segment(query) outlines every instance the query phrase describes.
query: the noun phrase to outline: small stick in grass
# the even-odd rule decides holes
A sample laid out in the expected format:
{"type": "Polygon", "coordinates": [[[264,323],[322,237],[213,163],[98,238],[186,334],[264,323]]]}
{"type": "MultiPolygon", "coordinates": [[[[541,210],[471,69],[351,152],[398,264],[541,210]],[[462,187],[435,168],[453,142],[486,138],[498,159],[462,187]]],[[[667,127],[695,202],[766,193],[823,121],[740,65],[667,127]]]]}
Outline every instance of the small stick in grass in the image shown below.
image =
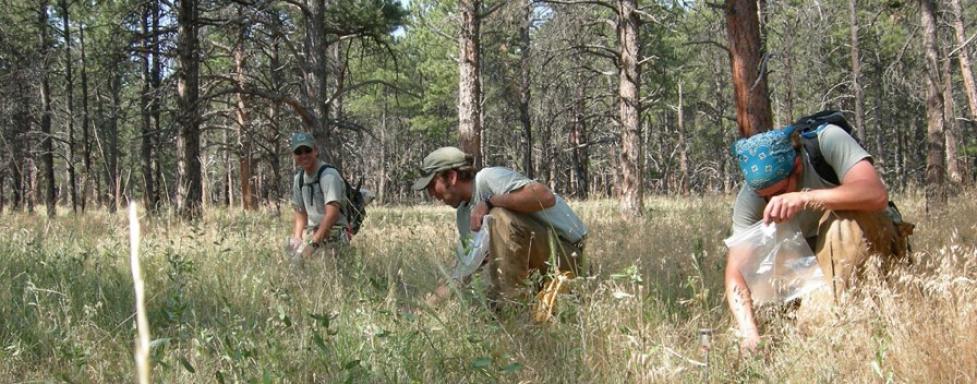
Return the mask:
{"type": "Polygon", "coordinates": [[[146,384],[150,383],[149,376],[150,371],[149,366],[149,343],[150,337],[144,302],[144,283],[142,276],[139,258],[139,238],[140,230],[137,216],[135,203],[130,202],[128,211],[130,242],[130,263],[132,272],[136,303],[136,316],[138,337],[136,341],[135,352],[135,360],[136,364],[138,381],[142,384],[146,384]]]}

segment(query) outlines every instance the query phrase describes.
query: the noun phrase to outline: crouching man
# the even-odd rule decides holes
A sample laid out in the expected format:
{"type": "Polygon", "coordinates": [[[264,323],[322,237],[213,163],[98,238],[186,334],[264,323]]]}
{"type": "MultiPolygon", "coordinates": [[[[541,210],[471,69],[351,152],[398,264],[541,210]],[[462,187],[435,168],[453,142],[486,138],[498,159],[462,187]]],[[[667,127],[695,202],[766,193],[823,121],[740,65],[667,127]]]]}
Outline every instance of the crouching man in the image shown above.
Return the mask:
{"type": "MultiPolygon", "coordinates": [[[[489,252],[484,261],[473,261],[480,266],[486,266],[490,279],[489,300],[496,305],[502,300],[523,298],[528,290],[540,290],[543,286],[527,287],[527,280],[535,271],[544,276],[560,275],[570,277],[580,276],[587,228],[566,202],[543,185],[507,168],[493,167],[477,170],[473,166],[473,157],[454,147],[443,147],[432,152],[423,161],[421,168],[422,176],[413,183],[413,190],[426,190],[430,196],[456,209],[456,222],[460,242],[464,245],[470,244],[474,233],[480,230],[484,216],[490,215],[492,219],[489,229],[489,252]]],[[[460,262],[452,276],[457,283],[467,284],[470,276],[457,271],[462,267],[460,262]]],[[[545,288],[540,301],[551,306],[556,293],[545,288]]],[[[534,317],[542,321],[548,316],[551,307],[537,307],[534,317]]],[[[448,297],[449,289],[442,284],[435,293],[437,299],[448,297]]],[[[559,279],[551,279],[543,282],[549,287],[559,279]]]]}
{"type": "Polygon", "coordinates": [[[341,248],[350,242],[352,235],[346,215],[346,207],[349,203],[346,192],[346,185],[344,179],[336,169],[319,159],[315,141],[311,133],[297,132],[291,136],[291,148],[296,165],[300,168],[293,178],[292,195],[292,203],[294,210],[294,224],[290,244],[294,264],[301,264],[301,258],[318,251],[334,255],[341,248]]]}
{"type": "MultiPolygon", "coordinates": [[[[906,259],[907,237],[912,231],[912,225],[903,223],[894,208],[888,209],[888,193],[873,164],[871,156],[844,130],[837,125],[825,124],[804,133],[792,126],[759,134],[737,141],[733,147],[746,181],[736,199],[733,211],[733,232],[737,233],[762,220],[766,223],[796,221],[814,251],[830,292],[834,297],[846,290],[871,255],[881,255],[884,266],[906,259]],[[821,156],[812,156],[806,148],[818,148],[821,156]],[[817,140],[816,147],[810,147],[802,140],[817,140]],[[823,163],[812,164],[812,159],[822,159],[823,163]]],[[[750,292],[740,269],[749,257],[749,249],[729,249],[725,274],[726,297],[739,329],[742,348],[747,351],[755,349],[759,339],[750,292]]]]}

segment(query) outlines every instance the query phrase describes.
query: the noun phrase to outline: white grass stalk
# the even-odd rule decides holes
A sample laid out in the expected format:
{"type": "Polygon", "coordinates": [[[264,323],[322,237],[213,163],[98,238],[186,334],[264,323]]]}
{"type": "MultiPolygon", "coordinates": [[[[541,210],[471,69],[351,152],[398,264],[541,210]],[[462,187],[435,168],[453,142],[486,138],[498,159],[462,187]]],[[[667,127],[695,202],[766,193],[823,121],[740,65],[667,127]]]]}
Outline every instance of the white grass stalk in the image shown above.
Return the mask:
{"type": "Polygon", "coordinates": [[[135,359],[139,384],[146,384],[150,383],[149,354],[149,347],[150,337],[147,317],[144,302],[144,285],[139,258],[139,240],[140,229],[136,211],[135,203],[130,202],[128,212],[130,239],[130,263],[132,272],[136,303],[136,315],[138,339],[136,340],[135,353],[135,359]]]}

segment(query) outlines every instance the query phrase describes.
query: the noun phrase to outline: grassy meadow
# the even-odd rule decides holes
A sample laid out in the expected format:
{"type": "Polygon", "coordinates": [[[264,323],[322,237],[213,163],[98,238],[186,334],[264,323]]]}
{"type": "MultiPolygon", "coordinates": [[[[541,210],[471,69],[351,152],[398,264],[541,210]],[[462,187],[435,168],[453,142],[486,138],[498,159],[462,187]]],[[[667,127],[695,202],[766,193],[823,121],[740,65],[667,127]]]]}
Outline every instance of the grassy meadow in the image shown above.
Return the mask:
{"type": "MultiPolygon", "coordinates": [[[[477,288],[432,308],[422,300],[451,264],[455,234],[453,213],[447,207],[373,207],[351,250],[338,258],[313,258],[302,271],[292,270],[282,251],[291,223],[290,212],[213,210],[199,223],[187,224],[165,217],[153,219],[142,216],[142,259],[152,340],[153,380],[164,383],[472,383],[815,382],[977,382],[977,195],[970,191],[953,198],[946,212],[925,216],[920,195],[895,196],[907,220],[918,224],[913,242],[914,264],[883,280],[870,275],[864,289],[835,308],[823,323],[798,326],[787,309],[766,307],[760,313],[763,341],[758,354],[741,358],[723,294],[724,239],[728,231],[732,196],[647,199],[645,218],[626,222],[617,215],[613,200],[572,203],[591,230],[587,250],[594,276],[573,282],[574,293],[561,297],[554,324],[532,324],[526,311],[497,315],[486,307],[477,288]],[[700,347],[700,329],[713,329],[708,350],[700,347]]],[[[134,299],[128,256],[126,215],[94,212],[79,217],[64,213],[52,222],[39,215],[4,214],[0,223],[0,349],[0,382],[116,383],[133,381],[134,299]]]]}

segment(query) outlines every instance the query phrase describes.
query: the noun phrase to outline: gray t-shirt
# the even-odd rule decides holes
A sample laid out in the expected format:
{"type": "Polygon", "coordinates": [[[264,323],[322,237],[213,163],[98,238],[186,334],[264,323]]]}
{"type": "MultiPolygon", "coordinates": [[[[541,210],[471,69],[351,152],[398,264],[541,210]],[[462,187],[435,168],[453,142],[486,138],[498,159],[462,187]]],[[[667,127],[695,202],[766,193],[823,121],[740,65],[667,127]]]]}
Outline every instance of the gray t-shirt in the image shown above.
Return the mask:
{"type": "MultiPolygon", "coordinates": [[[[460,204],[456,211],[457,226],[460,237],[463,241],[471,236],[470,223],[471,208],[494,195],[500,195],[514,191],[535,182],[512,170],[502,167],[492,167],[483,169],[477,173],[474,179],[474,188],[471,200],[460,204]]],[[[560,237],[570,242],[577,242],[586,235],[588,231],[585,225],[560,196],[556,195],[556,203],[552,207],[526,214],[548,227],[552,227],[560,237]]]]}
{"type": "MultiPolygon", "coordinates": [[[[824,159],[837,174],[839,180],[843,180],[848,171],[857,163],[865,158],[871,160],[871,156],[847,133],[840,127],[833,125],[827,125],[818,129],[817,133],[819,145],[824,159]]],[[[763,211],[767,202],[750,188],[744,184],[737,196],[733,211],[733,224],[732,229],[734,234],[747,228],[763,219],[763,211]]],[[[806,151],[802,150],[803,170],[799,188],[812,190],[832,188],[838,186],[821,178],[811,163],[806,151]]],[[[817,236],[818,223],[823,214],[823,210],[804,209],[792,219],[796,221],[806,237],[812,237],[817,236]]]]}
{"type": "MultiPolygon", "coordinates": [[[[300,176],[297,172],[293,179],[292,198],[292,204],[296,211],[308,214],[308,227],[317,227],[325,214],[325,205],[332,202],[340,203],[340,215],[334,226],[345,227],[348,222],[343,212],[348,203],[345,192],[345,184],[341,176],[335,168],[327,167],[322,173],[318,186],[314,186],[316,175],[305,173],[303,178],[305,186],[299,187],[300,176]]],[[[316,166],[316,170],[327,163],[319,160],[316,166]]]]}

